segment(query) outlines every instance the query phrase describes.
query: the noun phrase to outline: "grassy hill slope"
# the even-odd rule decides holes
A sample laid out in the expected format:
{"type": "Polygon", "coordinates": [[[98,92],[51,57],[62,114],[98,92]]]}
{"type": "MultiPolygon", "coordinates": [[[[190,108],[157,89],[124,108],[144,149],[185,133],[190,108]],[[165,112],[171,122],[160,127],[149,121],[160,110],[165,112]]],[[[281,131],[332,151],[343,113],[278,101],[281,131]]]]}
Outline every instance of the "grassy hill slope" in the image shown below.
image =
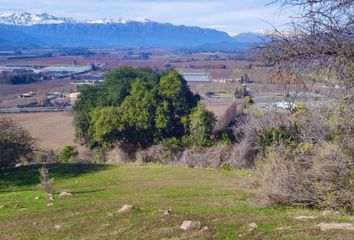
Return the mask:
{"type": "Polygon", "coordinates": [[[47,208],[46,195],[41,191],[38,178],[38,166],[30,166],[0,172],[0,207],[0,239],[143,239],[353,239],[353,232],[345,231],[321,231],[314,226],[321,222],[343,222],[354,221],[353,217],[336,215],[324,216],[319,211],[280,207],[265,207],[260,205],[258,196],[248,183],[252,176],[246,171],[225,172],[220,170],[179,168],[155,165],[142,167],[138,166],[80,165],[66,165],[54,164],[49,166],[50,175],[55,178],[55,205],[47,208]],[[202,227],[207,226],[208,230],[201,232],[197,230],[184,232],[178,228],[184,220],[201,220],[202,227]],[[123,204],[134,204],[135,210],[129,213],[117,213],[123,204]],[[317,219],[305,220],[296,220],[295,217],[300,215],[317,216],[317,219]],[[73,197],[58,197],[59,191],[69,191],[73,193],[73,197]],[[248,224],[254,222],[259,226],[255,231],[248,231],[248,224]],[[163,215],[164,209],[172,209],[171,215],[163,215]],[[39,201],[34,199],[40,197],[39,201]]]}

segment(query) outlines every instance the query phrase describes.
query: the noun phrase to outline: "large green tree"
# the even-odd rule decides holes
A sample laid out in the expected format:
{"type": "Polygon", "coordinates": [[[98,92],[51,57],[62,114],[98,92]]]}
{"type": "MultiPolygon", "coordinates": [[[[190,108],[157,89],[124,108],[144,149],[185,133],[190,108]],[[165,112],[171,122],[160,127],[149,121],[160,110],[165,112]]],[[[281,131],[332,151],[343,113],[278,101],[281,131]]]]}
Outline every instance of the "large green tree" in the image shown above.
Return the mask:
{"type": "Polygon", "coordinates": [[[99,146],[111,146],[118,144],[127,146],[146,147],[167,138],[174,137],[180,138],[187,133],[186,124],[182,122],[191,114],[192,110],[196,107],[200,97],[192,93],[183,77],[174,70],[170,70],[162,73],[155,72],[145,69],[136,69],[124,67],[124,68],[113,70],[106,75],[106,83],[102,86],[87,87],[83,88],[79,99],[75,106],[76,114],[75,120],[77,137],[83,140],[82,142],[92,148],[99,146]]]}

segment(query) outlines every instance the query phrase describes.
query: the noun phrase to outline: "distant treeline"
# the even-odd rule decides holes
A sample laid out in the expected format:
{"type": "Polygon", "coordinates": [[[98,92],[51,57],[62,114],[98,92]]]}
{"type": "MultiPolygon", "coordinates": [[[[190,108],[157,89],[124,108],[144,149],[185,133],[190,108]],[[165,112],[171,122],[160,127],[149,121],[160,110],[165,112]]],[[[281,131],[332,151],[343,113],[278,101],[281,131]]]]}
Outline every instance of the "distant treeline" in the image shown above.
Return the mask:
{"type": "Polygon", "coordinates": [[[0,76],[0,83],[5,84],[15,84],[13,85],[22,84],[28,84],[33,83],[39,81],[43,78],[43,75],[41,74],[27,73],[20,73],[22,74],[18,74],[10,75],[0,76]]]}

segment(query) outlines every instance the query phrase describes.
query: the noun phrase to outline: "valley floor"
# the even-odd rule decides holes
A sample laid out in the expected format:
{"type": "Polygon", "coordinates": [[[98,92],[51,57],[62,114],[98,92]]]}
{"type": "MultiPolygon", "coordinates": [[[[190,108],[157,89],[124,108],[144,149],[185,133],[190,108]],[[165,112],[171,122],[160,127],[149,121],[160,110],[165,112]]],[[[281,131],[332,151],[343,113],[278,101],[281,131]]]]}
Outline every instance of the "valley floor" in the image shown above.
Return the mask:
{"type": "Polygon", "coordinates": [[[55,182],[54,206],[48,207],[45,193],[41,189],[38,178],[38,164],[11,170],[0,171],[0,239],[102,239],[354,239],[354,231],[338,230],[321,231],[316,225],[322,222],[353,222],[354,218],[349,216],[331,215],[323,216],[321,211],[300,209],[287,207],[267,207],[260,204],[261,200],[250,183],[253,177],[251,173],[243,170],[229,172],[218,170],[181,168],[153,165],[143,166],[77,165],[49,164],[49,171],[55,182]],[[184,232],[178,228],[184,220],[200,221],[204,231],[194,230],[184,232]],[[117,213],[124,204],[131,204],[135,206],[134,211],[127,213],[117,213]],[[72,192],[72,197],[58,197],[61,191],[72,192]],[[256,223],[258,227],[250,232],[249,223],[256,223]],[[312,216],[312,219],[296,219],[297,216],[312,216]],[[162,213],[167,209],[172,209],[168,216],[162,213]]]}

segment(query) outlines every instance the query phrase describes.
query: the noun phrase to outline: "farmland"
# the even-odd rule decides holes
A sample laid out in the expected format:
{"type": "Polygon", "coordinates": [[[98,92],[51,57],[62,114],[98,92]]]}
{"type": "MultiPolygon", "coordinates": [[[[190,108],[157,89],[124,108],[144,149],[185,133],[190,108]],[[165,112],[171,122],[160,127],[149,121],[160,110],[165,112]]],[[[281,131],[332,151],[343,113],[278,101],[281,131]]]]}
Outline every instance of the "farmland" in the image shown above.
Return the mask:
{"type": "Polygon", "coordinates": [[[44,149],[51,149],[58,150],[62,148],[67,145],[75,145],[74,140],[74,128],[72,124],[73,117],[70,113],[66,112],[53,112],[51,113],[32,113],[14,114],[10,114],[0,115],[12,120],[27,129],[38,141],[39,146],[44,149]]]}

